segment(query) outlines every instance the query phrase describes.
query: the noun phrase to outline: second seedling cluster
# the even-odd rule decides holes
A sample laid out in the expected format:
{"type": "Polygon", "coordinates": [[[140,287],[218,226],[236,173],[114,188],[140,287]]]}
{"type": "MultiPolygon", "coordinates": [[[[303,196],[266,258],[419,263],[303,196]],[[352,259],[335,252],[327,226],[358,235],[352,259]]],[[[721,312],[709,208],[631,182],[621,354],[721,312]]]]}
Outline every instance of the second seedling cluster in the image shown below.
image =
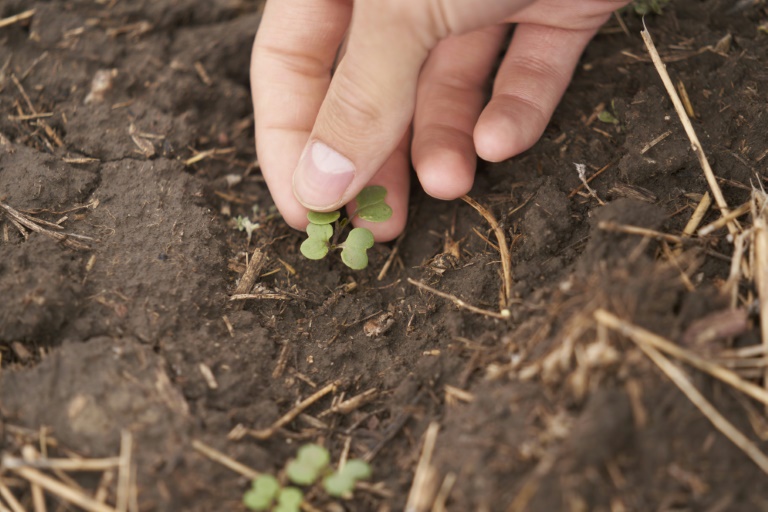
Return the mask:
{"type": "MultiPolygon", "coordinates": [[[[337,472],[330,469],[330,453],[323,447],[313,443],[300,448],[295,459],[289,461],[285,468],[285,475],[290,482],[299,486],[308,487],[320,481],[327,494],[333,497],[350,498],[355,486],[358,481],[370,478],[372,469],[365,461],[357,459],[348,460],[337,472]]],[[[295,486],[283,486],[275,476],[265,473],[254,480],[251,489],[244,494],[243,501],[248,509],[256,511],[289,512],[299,512],[304,498],[303,491],[295,486]]]]}

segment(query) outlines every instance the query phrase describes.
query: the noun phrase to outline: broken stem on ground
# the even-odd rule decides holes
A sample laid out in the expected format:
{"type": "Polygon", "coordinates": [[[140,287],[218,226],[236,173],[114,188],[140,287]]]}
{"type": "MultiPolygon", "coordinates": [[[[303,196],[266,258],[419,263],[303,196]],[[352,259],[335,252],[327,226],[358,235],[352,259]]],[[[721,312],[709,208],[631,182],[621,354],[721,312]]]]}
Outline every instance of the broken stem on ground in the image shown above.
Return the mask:
{"type": "MultiPolygon", "coordinates": [[[[723,216],[728,216],[729,208],[706,156],[702,145],[697,136],[683,104],[673,83],[666,69],[666,65],[662,61],[648,30],[644,22],[644,29],[641,34],[655,67],[665,87],[689,139],[693,150],[697,157],[702,168],[716,203],[723,216]]],[[[735,235],[740,229],[737,220],[733,219],[727,223],[730,234],[735,235]]]]}
{"type": "Polygon", "coordinates": [[[412,278],[408,278],[407,281],[411,284],[445,299],[452,301],[457,306],[468,310],[475,313],[497,319],[508,320],[511,315],[509,309],[504,309],[501,313],[483,309],[473,306],[467,303],[455,296],[438,290],[412,278]]]}
{"type": "MultiPolygon", "coordinates": [[[[768,457],[747,437],[723,416],[703,395],[692,383],[682,370],[668,359],[656,348],[658,340],[652,341],[654,335],[622,320],[607,311],[600,309],[593,314],[598,323],[606,326],[630,338],[686,396],[702,413],[711,422],[713,426],[731,441],[761,469],[764,473],[768,474],[768,457]]],[[[757,388],[764,392],[763,388],[757,388]]]]}
{"type": "Polygon", "coordinates": [[[227,437],[231,440],[239,440],[247,435],[260,440],[265,440],[269,438],[281,428],[289,423],[310,406],[326,395],[335,391],[342,382],[341,380],[336,380],[316,392],[301,402],[279,419],[271,426],[265,429],[257,430],[249,429],[240,424],[231,431],[227,437]]]}
{"type": "Polygon", "coordinates": [[[491,226],[497,239],[501,262],[504,281],[503,286],[504,289],[505,305],[508,309],[510,305],[512,297],[512,283],[511,260],[505,234],[495,218],[487,209],[469,196],[465,195],[460,198],[474,208],[479,213],[480,213],[491,226]]]}

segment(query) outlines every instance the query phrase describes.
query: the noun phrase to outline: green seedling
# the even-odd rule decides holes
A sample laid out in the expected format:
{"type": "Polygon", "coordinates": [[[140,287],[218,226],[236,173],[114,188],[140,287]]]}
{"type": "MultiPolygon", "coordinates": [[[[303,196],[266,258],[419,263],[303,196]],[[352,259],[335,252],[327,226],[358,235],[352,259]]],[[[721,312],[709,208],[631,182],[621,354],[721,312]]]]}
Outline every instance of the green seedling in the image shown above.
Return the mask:
{"type": "Polygon", "coordinates": [[[235,228],[240,231],[244,231],[247,233],[248,241],[250,242],[252,235],[253,231],[261,227],[259,223],[254,223],[247,217],[239,216],[234,219],[235,223],[235,228]]]}
{"type": "Polygon", "coordinates": [[[229,223],[231,227],[240,231],[246,231],[248,243],[250,243],[254,232],[262,228],[263,225],[272,219],[281,217],[274,204],[263,210],[258,204],[254,204],[251,209],[253,215],[247,216],[239,215],[230,219],[229,223]]]}
{"type": "Polygon", "coordinates": [[[601,122],[609,124],[619,124],[619,121],[613,113],[608,110],[604,110],[599,113],[597,117],[601,122]]]}
{"type": "Polygon", "coordinates": [[[393,212],[390,206],[385,203],[385,199],[388,191],[382,186],[370,186],[363,189],[356,198],[356,208],[355,215],[365,220],[372,222],[382,222],[390,218],[393,212]]]}
{"type": "Polygon", "coordinates": [[[326,477],[323,482],[323,486],[328,494],[334,497],[347,497],[351,495],[357,481],[369,479],[372,473],[369,464],[359,459],[354,459],[349,461],[338,471],[326,477]]]}
{"type": "MultiPolygon", "coordinates": [[[[289,461],[285,468],[285,475],[293,484],[308,487],[321,480],[328,495],[335,497],[350,498],[357,482],[370,478],[372,472],[368,463],[357,459],[349,460],[340,471],[333,472],[330,466],[330,453],[322,446],[311,444],[300,448],[295,459],[289,461]]],[[[273,475],[263,475],[253,481],[252,488],[243,495],[243,502],[249,510],[279,512],[299,512],[304,498],[303,492],[295,487],[282,487],[279,481],[273,475]]]]}
{"type": "Polygon", "coordinates": [[[244,494],[243,501],[244,505],[250,510],[259,511],[265,511],[270,508],[281,489],[281,487],[277,479],[271,475],[261,475],[253,481],[251,489],[244,494]]]}
{"type": "Polygon", "coordinates": [[[330,462],[330,454],[325,448],[318,445],[310,444],[300,448],[295,459],[289,462],[286,467],[286,474],[291,481],[296,484],[306,486],[312,485],[328,466],[330,462]]]}
{"type": "Polygon", "coordinates": [[[345,229],[355,217],[371,222],[383,222],[389,219],[393,213],[391,207],[385,203],[387,192],[383,186],[370,186],[363,189],[356,198],[356,208],[353,214],[348,218],[340,219],[340,212],[308,212],[307,216],[309,223],[306,230],[308,237],[300,246],[301,253],[308,259],[319,260],[325,257],[330,251],[341,249],[341,260],[349,267],[355,270],[365,269],[368,264],[367,250],[373,246],[374,240],[372,233],[367,228],[355,228],[351,230],[347,238],[342,244],[338,242],[345,229]]]}
{"type": "Polygon", "coordinates": [[[663,9],[671,0],[635,0],[632,4],[633,9],[636,14],[640,16],[644,16],[652,13],[659,15],[663,14],[663,9]]]}
{"type": "Polygon", "coordinates": [[[250,510],[257,511],[288,512],[299,512],[303,498],[303,491],[294,487],[282,487],[277,479],[271,475],[262,475],[253,481],[252,488],[244,494],[243,501],[244,505],[250,510]]]}
{"type": "Polygon", "coordinates": [[[598,120],[604,123],[617,125],[621,124],[616,113],[615,100],[612,99],[610,109],[606,108],[601,111],[597,116],[598,120]]]}
{"type": "Polygon", "coordinates": [[[304,496],[302,491],[294,487],[285,487],[279,493],[277,499],[277,503],[272,512],[300,512],[304,496]]]}
{"type": "Polygon", "coordinates": [[[353,228],[345,242],[341,254],[341,259],[347,266],[353,269],[363,269],[367,267],[368,261],[367,250],[374,246],[374,238],[372,232],[365,228],[353,228]]]}

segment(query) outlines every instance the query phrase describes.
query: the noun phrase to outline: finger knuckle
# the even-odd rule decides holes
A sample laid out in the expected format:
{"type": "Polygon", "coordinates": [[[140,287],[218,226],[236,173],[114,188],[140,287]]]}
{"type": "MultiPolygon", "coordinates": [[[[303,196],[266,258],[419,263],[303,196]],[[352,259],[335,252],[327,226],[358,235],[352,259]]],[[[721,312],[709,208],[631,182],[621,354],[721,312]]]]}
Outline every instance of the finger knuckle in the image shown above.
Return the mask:
{"type": "Polygon", "coordinates": [[[511,62],[511,66],[516,69],[516,73],[522,73],[531,77],[532,82],[543,84],[553,83],[562,83],[567,77],[563,76],[563,72],[561,68],[556,66],[547,60],[533,56],[518,56],[515,60],[511,62]]]}
{"type": "Polygon", "coordinates": [[[252,61],[256,66],[263,62],[268,66],[275,68],[284,70],[296,75],[311,78],[316,78],[324,76],[328,73],[328,66],[323,60],[309,53],[300,50],[296,50],[278,45],[274,45],[266,44],[255,44],[253,50],[252,57],[252,61]]]}
{"type": "Polygon", "coordinates": [[[420,1],[406,0],[388,0],[384,2],[375,1],[375,18],[378,24],[390,23],[405,36],[413,38],[422,45],[431,48],[435,43],[456,31],[455,17],[450,2],[443,0],[424,0],[420,1]]]}
{"type": "Polygon", "coordinates": [[[442,39],[456,32],[456,25],[450,4],[444,0],[427,0],[425,3],[428,20],[432,27],[432,31],[438,39],[442,39]]]}
{"type": "Polygon", "coordinates": [[[356,134],[370,133],[378,129],[381,125],[383,113],[378,102],[369,91],[371,86],[353,82],[347,77],[338,76],[332,90],[332,110],[330,114],[330,119],[335,120],[345,126],[345,132],[356,134]]]}

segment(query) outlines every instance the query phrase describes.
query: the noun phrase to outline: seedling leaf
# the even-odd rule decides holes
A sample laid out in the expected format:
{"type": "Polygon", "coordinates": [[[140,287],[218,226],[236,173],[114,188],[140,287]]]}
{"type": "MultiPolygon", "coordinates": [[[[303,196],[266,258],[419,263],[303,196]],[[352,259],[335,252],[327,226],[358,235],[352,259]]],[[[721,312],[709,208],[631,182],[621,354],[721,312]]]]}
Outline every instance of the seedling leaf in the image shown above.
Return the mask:
{"type": "Polygon", "coordinates": [[[268,498],[253,489],[249,489],[243,496],[243,503],[248,510],[259,511],[263,511],[268,510],[272,503],[272,498],[268,498]]]}
{"type": "Polygon", "coordinates": [[[323,487],[330,496],[337,497],[343,497],[352,493],[355,484],[355,480],[345,476],[340,473],[334,473],[323,480],[323,487]]]}
{"type": "Polygon", "coordinates": [[[374,244],[374,238],[372,233],[366,228],[355,228],[350,233],[346,241],[344,242],[341,254],[342,261],[349,267],[354,270],[360,270],[367,267],[368,263],[367,249],[371,248],[374,244]]]}
{"type": "Polygon", "coordinates": [[[392,211],[391,207],[385,203],[387,192],[386,188],[381,186],[370,186],[363,189],[356,198],[356,215],[362,219],[372,222],[381,222],[385,221],[391,217],[392,211]]]}
{"type": "Polygon", "coordinates": [[[330,455],[327,449],[321,446],[314,444],[309,444],[301,447],[297,453],[297,460],[306,465],[313,468],[319,472],[327,467],[330,462],[330,455]]]}
{"type": "Polygon", "coordinates": [[[371,248],[374,244],[374,237],[370,230],[363,228],[353,228],[351,231],[347,239],[344,243],[345,247],[351,247],[363,249],[371,248]]]}
{"type": "Polygon", "coordinates": [[[371,477],[372,472],[369,464],[363,460],[357,459],[352,459],[347,462],[340,471],[340,474],[346,477],[351,478],[356,481],[359,480],[365,480],[371,477]]]}
{"type": "Polygon", "coordinates": [[[659,15],[663,14],[663,7],[669,3],[669,0],[636,0],[633,4],[634,9],[636,14],[643,16],[653,13],[659,15]]]}
{"type": "Polygon", "coordinates": [[[289,479],[294,483],[298,485],[307,486],[312,485],[317,478],[319,473],[318,469],[310,466],[296,459],[289,462],[286,466],[286,473],[289,479]]]}
{"type": "Polygon", "coordinates": [[[251,222],[249,218],[241,216],[235,217],[235,227],[240,231],[246,231],[249,242],[252,236],[253,231],[260,228],[260,224],[251,222]]]}
{"type": "Polygon", "coordinates": [[[383,222],[389,219],[393,212],[391,207],[384,203],[371,205],[361,210],[359,210],[357,214],[361,219],[372,222],[383,222]]]}
{"type": "Polygon", "coordinates": [[[382,186],[369,186],[362,189],[356,197],[358,208],[361,208],[369,205],[383,202],[386,198],[387,192],[386,188],[382,186]]]}
{"type": "Polygon", "coordinates": [[[326,241],[330,240],[330,239],[333,234],[333,229],[330,225],[326,224],[315,224],[311,223],[307,225],[306,231],[309,237],[326,241]]]}
{"type": "Polygon", "coordinates": [[[319,260],[325,257],[329,250],[328,242],[324,240],[316,238],[308,238],[301,244],[300,249],[301,253],[307,258],[313,260],[319,260]]]}
{"type": "Polygon", "coordinates": [[[309,238],[308,238],[301,244],[300,249],[301,253],[308,259],[317,260],[324,258],[329,250],[329,245],[328,241],[333,234],[333,228],[327,224],[317,224],[309,223],[306,229],[309,238]]]}
{"type": "Polygon", "coordinates": [[[353,270],[361,270],[366,268],[368,264],[368,257],[365,251],[356,249],[344,248],[341,253],[341,256],[343,263],[353,270]]]}
{"type": "Polygon", "coordinates": [[[293,487],[285,487],[279,494],[276,507],[274,508],[274,512],[299,512],[303,501],[303,494],[301,490],[293,487]]]}
{"type": "Polygon", "coordinates": [[[267,510],[270,506],[280,490],[280,484],[274,476],[270,475],[262,475],[253,481],[252,488],[244,494],[243,501],[244,505],[251,510],[260,511],[267,510]]]}
{"type": "Polygon", "coordinates": [[[340,217],[340,211],[326,212],[318,212],[310,211],[307,213],[307,217],[311,224],[316,224],[323,225],[330,224],[334,222],[340,217]]]}
{"type": "Polygon", "coordinates": [[[613,124],[619,124],[619,120],[608,110],[603,110],[597,116],[600,121],[604,123],[613,124]]]}
{"type": "Polygon", "coordinates": [[[273,498],[275,497],[280,489],[280,485],[278,481],[274,476],[267,474],[260,476],[253,481],[252,488],[273,498]]]}

